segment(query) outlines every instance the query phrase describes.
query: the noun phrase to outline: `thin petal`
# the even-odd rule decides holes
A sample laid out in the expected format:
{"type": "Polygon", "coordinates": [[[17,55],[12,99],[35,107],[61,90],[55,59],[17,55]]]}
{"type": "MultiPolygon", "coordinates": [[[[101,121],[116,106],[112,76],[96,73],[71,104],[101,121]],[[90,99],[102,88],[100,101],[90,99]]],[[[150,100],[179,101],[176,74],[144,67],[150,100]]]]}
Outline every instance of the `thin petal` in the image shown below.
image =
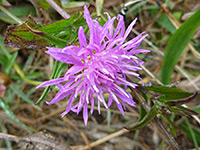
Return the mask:
{"type": "Polygon", "coordinates": [[[94,23],[92,19],[88,9],[86,5],[84,7],[84,16],[88,25],[88,26],[90,30],[90,43],[94,43],[95,34],[95,30],[94,23]]]}
{"type": "Polygon", "coordinates": [[[82,46],[86,47],[87,45],[86,38],[83,27],[81,26],[79,29],[78,34],[79,42],[81,47],[84,47],[82,46]]]}
{"type": "Polygon", "coordinates": [[[88,117],[88,105],[89,104],[85,103],[83,111],[83,117],[85,125],[86,126],[87,125],[88,117]]]}
{"type": "Polygon", "coordinates": [[[127,38],[131,31],[137,20],[137,19],[138,18],[134,19],[130,25],[128,27],[124,35],[124,40],[127,38]]]}
{"type": "Polygon", "coordinates": [[[63,78],[60,78],[56,79],[51,79],[53,80],[43,82],[43,83],[36,87],[36,89],[43,87],[49,86],[57,84],[61,82],[64,82],[66,80],[63,78]]]}
{"type": "Polygon", "coordinates": [[[94,106],[94,98],[92,93],[91,98],[91,111],[90,109],[91,116],[93,114],[94,106]]]}
{"type": "Polygon", "coordinates": [[[65,112],[64,112],[60,115],[63,117],[71,110],[71,106],[73,102],[74,98],[74,94],[73,93],[70,97],[69,101],[68,102],[67,108],[66,108],[65,112]]]}
{"type": "Polygon", "coordinates": [[[54,98],[53,98],[51,102],[48,102],[46,101],[47,104],[50,105],[55,103],[63,99],[72,93],[74,90],[70,90],[66,92],[62,92],[62,90],[59,94],[59,91],[54,98]]]}
{"type": "Polygon", "coordinates": [[[116,103],[117,106],[123,116],[124,116],[124,111],[120,103],[116,103]]]}
{"type": "Polygon", "coordinates": [[[117,27],[115,31],[114,36],[115,38],[118,34],[119,39],[120,38],[124,35],[125,29],[124,19],[122,15],[118,15],[117,18],[118,20],[119,18],[119,21],[117,27]],[[121,32],[120,33],[120,31],[121,31],[121,32]]]}

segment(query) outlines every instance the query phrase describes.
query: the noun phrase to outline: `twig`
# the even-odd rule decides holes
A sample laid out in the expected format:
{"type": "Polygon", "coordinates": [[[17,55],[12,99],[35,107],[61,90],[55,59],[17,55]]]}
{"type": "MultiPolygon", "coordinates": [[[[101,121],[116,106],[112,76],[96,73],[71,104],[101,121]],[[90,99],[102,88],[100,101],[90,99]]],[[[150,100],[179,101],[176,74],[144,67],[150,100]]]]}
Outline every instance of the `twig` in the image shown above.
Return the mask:
{"type": "Polygon", "coordinates": [[[63,18],[68,19],[71,17],[71,16],[58,5],[52,0],[45,0],[60,14],[63,18]]]}
{"type": "Polygon", "coordinates": [[[151,73],[146,67],[141,65],[141,68],[148,74],[158,83],[162,85],[163,85],[161,81],[154,76],[155,75],[151,73]]]}
{"type": "Polygon", "coordinates": [[[16,136],[3,133],[0,133],[0,138],[3,139],[9,140],[12,141],[18,142],[20,138],[16,136]]]}
{"type": "MultiPolygon", "coordinates": [[[[91,148],[101,144],[107,141],[109,141],[109,140],[119,136],[125,133],[129,132],[130,131],[126,129],[122,129],[118,131],[105,137],[90,144],[90,146],[91,148]]],[[[76,148],[78,147],[70,147],[75,150],[75,149],[82,150],[86,150],[90,147],[87,146],[83,146],[85,147],[76,148]]]]}
{"type": "Polygon", "coordinates": [[[40,145],[44,145],[48,146],[57,150],[70,150],[72,149],[68,147],[63,141],[59,140],[51,135],[44,132],[40,132],[29,136],[23,137],[19,137],[8,134],[0,133],[0,138],[5,139],[12,141],[14,141],[18,143],[27,143],[33,145],[37,146],[36,147],[40,145]]]}
{"type": "Polygon", "coordinates": [[[78,131],[83,139],[85,143],[88,147],[89,150],[91,150],[90,143],[87,137],[84,132],[79,129],[78,126],[71,121],[66,117],[64,117],[62,118],[64,122],[65,122],[78,131]]]}

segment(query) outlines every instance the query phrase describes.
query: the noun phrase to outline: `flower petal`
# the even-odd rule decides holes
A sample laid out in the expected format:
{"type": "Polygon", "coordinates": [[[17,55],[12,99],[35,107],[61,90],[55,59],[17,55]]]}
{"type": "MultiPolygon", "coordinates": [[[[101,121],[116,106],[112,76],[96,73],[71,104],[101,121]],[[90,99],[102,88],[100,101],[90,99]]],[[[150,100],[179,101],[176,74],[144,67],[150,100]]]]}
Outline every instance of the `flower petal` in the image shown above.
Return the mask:
{"type": "Polygon", "coordinates": [[[79,29],[78,34],[79,42],[81,47],[84,47],[82,46],[86,47],[87,45],[86,38],[83,27],[81,26],[79,29]]]}
{"type": "Polygon", "coordinates": [[[88,117],[88,105],[89,104],[85,103],[83,111],[83,117],[85,125],[87,125],[88,117]]]}

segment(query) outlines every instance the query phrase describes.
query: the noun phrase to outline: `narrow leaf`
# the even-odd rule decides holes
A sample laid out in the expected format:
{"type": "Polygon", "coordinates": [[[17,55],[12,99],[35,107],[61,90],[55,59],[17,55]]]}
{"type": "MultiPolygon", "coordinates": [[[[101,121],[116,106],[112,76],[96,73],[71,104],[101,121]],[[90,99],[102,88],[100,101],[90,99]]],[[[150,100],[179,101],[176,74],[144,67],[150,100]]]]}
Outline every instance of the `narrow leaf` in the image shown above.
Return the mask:
{"type": "Polygon", "coordinates": [[[171,106],[171,111],[172,111],[179,114],[183,116],[189,116],[196,115],[200,115],[195,111],[190,109],[182,106],[176,106],[172,108],[171,106]]]}
{"type": "Polygon", "coordinates": [[[23,100],[24,101],[30,104],[36,109],[40,111],[41,111],[41,108],[34,104],[34,103],[25,93],[24,95],[24,91],[23,93],[19,88],[14,85],[16,84],[12,84],[9,86],[13,91],[13,92],[22,98],[23,100]]]}
{"type": "Polygon", "coordinates": [[[153,119],[154,119],[155,115],[156,117],[157,111],[156,105],[155,103],[152,109],[151,107],[151,109],[145,117],[140,121],[132,125],[129,125],[131,126],[126,129],[130,130],[136,130],[141,128],[145,126],[153,119]]]}
{"type": "Polygon", "coordinates": [[[9,59],[8,62],[10,63],[7,63],[5,70],[6,73],[9,74],[10,74],[11,68],[12,70],[13,65],[15,62],[16,58],[18,54],[17,50],[9,59]]]}
{"type": "Polygon", "coordinates": [[[141,89],[143,89],[147,90],[147,93],[145,94],[152,95],[157,95],[157,99],[159,100],[166,101],[164,102],[171,100],[177,100],[187,98],[190,96],[191,96],[195,93],[192,93],[186,92],[176,87],[170,87],[161,85],[157,85],[153,84],[149,86],[140,86],[141,89]],[[158,95],[159,94],[161,95],[158,95]]]}
{"type": "Polygon", "coordinates": [[[192,15],[188,20],[183,23],[180,27],[174,34],[170,39],[166,47],[164,56],[163,61],[161,72],[161,79],[164,84],[169,84],[172,72],[175,65],[177,63],[182,52],[190,40],[197,29],[200,25],[200,9],[198,9],[195,14],[192,15]]]}
{"type": "Polygon", "coordinates": [[[175,26],[173,25],[171,21],[166,14],[164,14],[160,15],[157,19],[157,22],[168,31],[173,34],[176,30],[175,26]]]}
{"type": "Polygon", "coordinates": [[[186,98],[177,100],[171,101],[166,102],[167,105],[174,106],[179,106],[183,104],[187,103],[191,101],[197,96],[199,92],[198,91],[196,92],[192,95],[186,98]]]}
{"type": "Polygon", "coordinates": [[[8,61],[8,60],[5,56],[1,55],[0,56],[0,64],[1,64],[5,67],[8,61]]]}
{"type": "Polygon", "coordinates": [[[173,123],[169,117],[170,116],[162,114],[162,116],[164,119],[168,119],[167,120],[170,125],[169,127],[172,134],[176,137],[177,137],[176,129],[175,128],[173,123]]]}
{"type": "Polygon", "coordinates": [[[79,26],[83,26],[85,28],[87,24],[81,13],[78,12],[72,16],[68,19],[61,20],[48,25],[40,26],[39,26],[30,16],[26,22],[20,25],[16,26],[9,26],[7,30],[7,33],[5,37],[4,43],[10,47],[29,48],[44,48],[48,46],[52,46],[56,45],[58,47],[63,48],[66,44],[70,44],[68,43],[73,41],[70,39],[77,39],[79,26]]]}
{"type": "Polygon", "coordinates": [[[20,25],[16,26],[10,26],[8,27],[4,42],[7,46],[11,47],[26,48],[43,48],[47,46],[52,46],[52,44],[46,40],[41,38],[40,36],[33,33],[27,28],[26,23],[33,28],[39,28],[39,27],[34,20],[30,17],[29,18],[29,19],[24,23],[20,25]]]}
{"type": "Polygon", "coordinates": [[[67,41],[56,37],[54,36],[52,36],[42,31],[36,30],[32,28],[27,24],[25,22],[26,27],[33,33],[36,35],[37,35],[46,40],[54,45],[58,46],[56,47],[61,47],[61,48],[66,46],[67,41]]]}
{"type": "MultiPolygon", "coordinates": [[[[190,129],[189,130],[188,125],[182,124],[179,125],[179,126],[184,132],[187,136],[188,138],[192,140],[194,136],[192,137],[190,129]]],[[[190,127],[191,127],[193,132],[195,136],[195,138],[198,144],[200,144],[200,132],[194,128],[190,125],[190,127]]]]}
{"type": "Polygon", "coordinates": [[[195,149],[198,150],[198,146],[197,139],[193,130],[189,122],[188,118],[184,117],[186,123],[188,127],[190,133],[195,146],[195,149]]]}

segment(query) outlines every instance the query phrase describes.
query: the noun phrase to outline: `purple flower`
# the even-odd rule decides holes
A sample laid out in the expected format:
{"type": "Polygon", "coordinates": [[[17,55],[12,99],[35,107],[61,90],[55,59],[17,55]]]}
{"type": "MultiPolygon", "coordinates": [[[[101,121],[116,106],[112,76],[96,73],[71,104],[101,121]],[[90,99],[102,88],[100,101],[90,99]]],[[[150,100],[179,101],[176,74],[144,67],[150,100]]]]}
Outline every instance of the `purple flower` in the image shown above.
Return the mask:
{"type": "Polygon", "coordinates": [[[126,31],[124,23],[123,16],[119,15],[117,16],[118,24],[115,30],[113,27],[113,23],[116,17],[111,18],[107,12],[108,21],[102,26],[100,26],[99,22],[92,19],[86,5],[84,8],[84,17],[89,27],[90,33],[89,38],[89,42],[87,42],[83,27],[79,27],[78,35],[80,46],[73,46],[75,45],[68,46],[62,49],[57,48],[47,47],[48,51],[46,52],[55,59],[61,62],[74,65],[65,73],[64,77],[47,81],[38,86],[37,88],[53,85],[56,85],[60,89],[51,102],[47,102],[48,105],[53,104],[69,96],[68,104],[66,110],[60,115],[62,116],[66,115],[70,111],[76,112],[78,114],[83,107],[83,116],[85,125],[87,124],[88,116],[88,105],[91,105],[91,114],[93,113],[94,105],[97,102],[99,114],[100,112],[100,105],[102,102],[105,108],[109,108],[114,101],[115,103],[122,114],[124,115],[125,103],[131,106],[135,106],[135,102],[132,100],[132,96],[126,90],[128,86],[135,88],[137,85],[126,80],[126,75],[131,75],[141,79],[136,71],[141,70],[140,65],[144,65],[142,61],[133,54],[150,52],[149,50],[141,49],[136,49],[147,35],[141,36],[145,33],[142,33],[128,42],[125,41],[136,22],[137,18],[131,23],[126,31]],[[109,94],[108,102],[105,101],[105,93],[109,94]],[[78,101],[76,104],[72,103],[76,100],[78,101]]]}

